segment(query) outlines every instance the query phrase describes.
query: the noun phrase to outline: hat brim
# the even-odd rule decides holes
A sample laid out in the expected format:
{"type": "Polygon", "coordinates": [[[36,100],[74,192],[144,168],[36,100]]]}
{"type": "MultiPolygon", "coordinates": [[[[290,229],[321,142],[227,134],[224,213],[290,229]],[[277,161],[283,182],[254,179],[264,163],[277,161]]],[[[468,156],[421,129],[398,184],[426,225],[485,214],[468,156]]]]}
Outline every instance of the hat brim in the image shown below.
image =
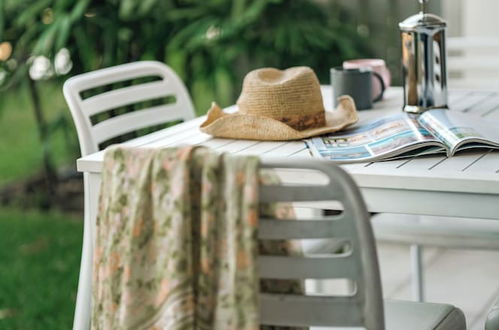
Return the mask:
{"type": "Polygon", "coordinates": [[[214,102],[208,112],[206,121],[201,124],[200,129],[203,132],[217,137],[236,139],[279,141],[298,140],[339,131],[358,121],[358,116],[354,101],[351,96],[340,96],[337,108],[333,111],[325,111],[326,119],[326,125],[322,127],[306,129],[306,130],[297,130],[273,118],[239,113],[226,113],[214,102]]]}

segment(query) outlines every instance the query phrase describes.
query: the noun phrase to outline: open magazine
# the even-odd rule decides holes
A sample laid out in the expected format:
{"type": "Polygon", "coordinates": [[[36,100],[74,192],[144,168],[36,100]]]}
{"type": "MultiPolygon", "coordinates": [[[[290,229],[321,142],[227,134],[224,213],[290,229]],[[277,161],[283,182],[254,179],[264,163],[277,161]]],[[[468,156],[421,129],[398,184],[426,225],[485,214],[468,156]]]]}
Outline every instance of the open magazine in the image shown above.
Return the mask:
{"type": "Polygon", "coordinates": [[[387,160],[433,154],[445,154],[449,157],[462,150],[473,148],[488,148],[499,149],[499,127],[495,127],[476,117],[442,109],[432,109],[420,115],[412,115],[403,112],[376,120],[356,128],[349,130],[313,138],[306,140],[307,146],[313,155],[341,163],[348,163],[387,160]]]}

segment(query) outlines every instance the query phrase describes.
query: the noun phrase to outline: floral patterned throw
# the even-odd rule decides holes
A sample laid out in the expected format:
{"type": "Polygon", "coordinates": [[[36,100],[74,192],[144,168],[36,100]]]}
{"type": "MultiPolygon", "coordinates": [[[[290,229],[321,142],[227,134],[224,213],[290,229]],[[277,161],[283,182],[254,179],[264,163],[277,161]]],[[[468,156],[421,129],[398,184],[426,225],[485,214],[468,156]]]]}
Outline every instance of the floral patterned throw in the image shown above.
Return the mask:
{"type": "Polygon", "coordinates": [[[258,219],[264,211],[288,219],[292,210],[290,206],[258,205],[259,180],[275,181],[276,176],[271,174],[259,176],[258,159],[252,156],[240,157],[217,153],[204,147],[191,147],[156,149],[113,147],[106,152],[102,177],[101,193],[95,235],[94,255],[92,329],[155,329],[230,330],[260,329],[258,294],[260,289],[267,292],[303,293],[300,281],[286,281],[264,280],[259,284],[256,262],[258,253],[277,254],[301,253],[299,246],[290,241],[257,242],[258,219]]]}

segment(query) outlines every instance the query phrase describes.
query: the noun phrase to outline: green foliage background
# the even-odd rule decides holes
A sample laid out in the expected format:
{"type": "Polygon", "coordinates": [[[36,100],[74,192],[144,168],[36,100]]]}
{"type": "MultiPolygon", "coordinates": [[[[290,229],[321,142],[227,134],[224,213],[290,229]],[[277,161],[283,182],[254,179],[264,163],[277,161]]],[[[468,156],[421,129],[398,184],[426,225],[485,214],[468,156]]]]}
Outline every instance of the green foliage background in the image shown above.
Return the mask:
{"type": "Polygon", "coordinates": [[[347,24],[350,16],[333,1],[320,4],[309,0],[96,0],[0,0],[0,41],[10,41],[14,47],[13,57],[18,65],[3,65],[9,73],[9,80],[14,84],[25,77],[22,72],[26,70],[31,55],[44,55],[52,59],[60,48],[69,49],[74,65],[71,75],[132,61],[151,59],[162,61],[171,66],[187,84],[199,113],[203,113],[211,101],[215,99],[224,106],[232,103],[237,96],[243,76],[250,70],[262,66],[271,66],[283,68],[295,65],[308,65],[315,69],[321,79],[326,82],[330,66],[341,64],[343,59],[364,56],[368,53],[365,41],[357,33],[354,26],[347,24]]]}

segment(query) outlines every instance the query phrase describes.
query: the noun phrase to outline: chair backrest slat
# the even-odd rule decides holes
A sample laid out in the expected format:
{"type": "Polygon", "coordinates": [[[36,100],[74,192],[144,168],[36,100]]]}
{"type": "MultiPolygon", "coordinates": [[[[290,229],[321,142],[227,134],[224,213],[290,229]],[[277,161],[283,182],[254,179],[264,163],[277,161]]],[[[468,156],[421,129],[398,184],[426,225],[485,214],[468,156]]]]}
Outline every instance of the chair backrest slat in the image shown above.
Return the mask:
{"type": "Polygon", "coordinates": [[[300,257],[282,256],[260,256],[258,262],[258,266],[260,270],[260,277],[267,279],[349,279],[356,280],[356,263],[351,260],[352,256],[347,253],[338,255],[316,257],[314,256],[300,257]]]}
{"type": "Polygon", "coordinates": [[[178,107],[177,103],[172,105],[163,105],[128,113],[105,120],[92,127],[94,141],[100,143],[109,139],[123,134],[152,126],[183,119],[178,112],[178,107]]]}
{"type": "Polygon", "coordinates": [[[276,221],[276,219],[260,219],[259,226],[259,239],[313,239],[330,238],[335,237],[337,233],[344,233],[345,222],[336,220],[296,220],[276,221]]]}
{"type": "Polygon", "coordinates": [[[125,87],[110,91],[91,97],[85,99],[81,102],[81,106],[84,112],[89,116],[116,108],[135,103],[149,99],[156,99],[161,97],[165,97],[169,95],[174,95],[176,91],[168,90],[168,85],[162,81],[157,81],[153,82],[150,82],[139,85],[125,87]]]}
{"type": "Polygon", "coordinates": [[[262,255],[259,259],[259,271],[261,279],[346,279],[355,283],[355,291],[348,296],[333,295],[320,297],[307,295],[262,295],[262,325],[298,326],[349,326],[364,327],[368,329],[384,329],[383,307],[380,278],[374,239],[367,210],[359,190],[349,175],[339,167],[330,162],[317,160],[298,160],[262,160],[261,167],[265,169],[274,169],[279,175],[279,170],[302,169],[312,172],[320,172],[327,182],[321,185],[290,185],[285,181],[278,184],[260,184],[260,203],[293,202],[328,201],[333,205],[342,205],[342,211],[333,217],[323,216],[315,216],[310,220],[296,220],[263,218],[259,227],[259,238],[276,240],[289,239],[323,239],[328,238],[345,242],[339,251],[329,251],[325,254],[305,254],[298,256],[262,255]]]}
{"type": "Polygon", "coordinates": [[[186,88],[174,71],[163,63],[151,61],[142,61],[117,66],[82,74],[71,78],[66,81],[63,89],[65,98],[71,111],[78,135],[82,157],[100,150],[98,145],[110,138],[122,135],[135,130],[149,127],[175,120],[187,121],[195,117],[194,109],[186,88]],[[91,116],[101,116],[105,111],[110,113],[107,119],[96,122],[91,116]],[[99,92],[99,94],[84,98],[83,94],[88,91],[99,92]],[[136,104],[149,104],[144,108],[137,109],[136,104]],[[113,111],[123,107],[127,107],[125,115],[122,111],[113,111]],[[122,86],[132,83],[137,80],[143,81],[130,86],[122,86]],[[149,78],[156,79],[151,82],[149,78]],[[133,111],[137,111],[136,115],[133,111]]]}
{"type": "MultiPolygon", "coordinates": [[[[307,297],[296,295],[274,294],[260,294],[260,316],[262,324],[270,324],[278,326],[308,326],[312,325],[319,326],[357,327],[364,322],[364,312],[362,311],[363,303],[355,297],[329,297],[315,296],[307,297]]],[[[380,328],[365,328],[370,329],[382,329],[380,328]]]]}
{"type": "Polygon", "coordinates": [[[165,64],[155,61],[139,61],[101,69],[94,71],[78,75],[79,79],[73,81],[81,91],[88,90],[100,86],[109,85],[118,82],[159,75],[164,76],[165,72],[164,68],[165,64]]]}
{"type": "Polygon", "coordinates": [[[333,200],[339,197],[337,191],[332,190],[327,186],[313,186],[313,189],[308,189],[309,186],[303,185],[291,185],[289,186],[267,186],[261,187],[260,194],[263,201],[270,202],[281,202],[304,201],[318,201],[333,200]]]}

